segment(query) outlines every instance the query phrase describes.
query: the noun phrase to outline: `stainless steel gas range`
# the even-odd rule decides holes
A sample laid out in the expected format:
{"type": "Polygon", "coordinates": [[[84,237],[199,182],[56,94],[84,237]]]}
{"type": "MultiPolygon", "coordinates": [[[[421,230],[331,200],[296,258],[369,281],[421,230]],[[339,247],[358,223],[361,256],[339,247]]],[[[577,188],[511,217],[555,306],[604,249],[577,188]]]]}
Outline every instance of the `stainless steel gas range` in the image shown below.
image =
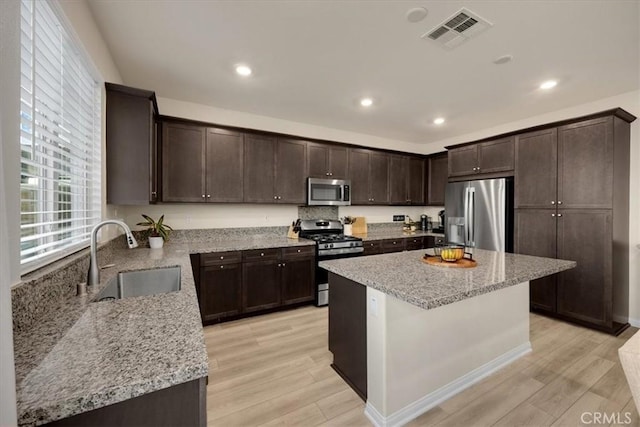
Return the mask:
{"type": "Polygon", "coordinates": [[[317,263],[320,261],[357,256],[362,255],[364,250],[363,246],[362,239],[351,236],[345,236],[343,233],[343,226],[341,222],[337,220],[302,220],[300,223],[300,232],[299,237],[314,240],[316,243],[317,259],[315,275],[316,287],[316,306],[328,305],[329,288],[328,281],[328,272],[318,267],[317,263]]]}

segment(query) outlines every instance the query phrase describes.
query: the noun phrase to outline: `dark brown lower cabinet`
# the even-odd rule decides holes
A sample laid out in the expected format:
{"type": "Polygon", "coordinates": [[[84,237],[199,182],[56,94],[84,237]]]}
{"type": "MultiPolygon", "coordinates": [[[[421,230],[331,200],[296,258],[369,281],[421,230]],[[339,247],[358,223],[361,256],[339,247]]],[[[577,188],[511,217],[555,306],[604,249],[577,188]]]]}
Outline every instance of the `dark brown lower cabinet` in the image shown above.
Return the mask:
{"type": "Polygon", "coordinates": [[[404,238],[397,239],[388,239],[382,240],[381,244],[383,253],[387,253],[400,252],[406,249],[406,243],[404,238]]]}
{"type": "Polygon", "coordinates": [[[315,270],[315,258],[303,258],[301,259],[284,259],[281,268],[282,300],[282,304],[286,305],[311,301],[315,299],[314,293],[315,289],[314,275],[309,273],[315,270]]]}
{"type": "Polygon", "coordinates": [[[258,250],[238,251],[201,254],[191,258],[197,271],[196,277],[199,301],[203,323],[213,323],[281,308],[287,306],[307,303],[315,301],[315,245],[302,247],[272,248],[258,250]]]}
{"type": "Polygon", "coordinates": [[[367,256],[368,255],[372,255],[381,254],[382,252],[382,246],[380,241],[364,241],[363,244],[364,250],[363,255],[367,256]]]}
{"type": "Polygon", "coordinates": [[[279,306],[281,301],[280,272],[280,262],[277,260],[266,260],[268,261],[245,262],[243,265],[242,286],[243,310],[245,313],[273,308],[279,306]]]}
{"type": "Polygon", "coordinates": [[[575,210],[563,209],[559,211],[558,226],[558,258],[574,260],[579,265],[575,268],[559,274],[557,290],[557,313],[561,315],[607,328],[613,328],[612,311],[612,281],[613,277],[612,270],[613,247],[612,238],[612,212],[608,210],[575,210]]]}
{"type": "Polygon", "coordinates": [[[200,378],[130,399],[53,422],[45,425],[60,427],[75,426],[79,427],[84,426],[106,427],[117,426],[163,427],[180,426],[198,426],[203,427],[207,425],[206,390],[206,378],[200,378]]]}
{"type": "Polygon", "coordinates": [[[200,294],[201,314],[203,322],[214,321],[226,317],[240,314],[242,310],[242,263],[234,263],[232,264],[224,264],[201,267],[200,280],[205,284],[201,289],[200,294]]]}
{"type": "Polygon", "coordinates": [[[424,238],[422,237],[410,237],[405,239],[405,242],[406,250],[410,251],[412,250],[416,250],[423,249],[424,247],[424,238]]]}
{"type": "MultiPolygon", "coordinates": [[[[516,253],[551,258],[557,258],[556,228],[557,220],[555,209],[518,209],[515,218],[515,240],[514,244],[516,253]]],[[[557,275],[551,275],[530,282],[530,304],[532,308],[552,313],[556,311],[556,285],[557,275]]]]}
{"type": "Polygon", "coordinates": [[[367,395],[367,326],[366,287],[362,285],[332,273],[328,273],[330,290],[329,297],[329,349],[333,354],[332,368],[347,382],[362,399],[366,401],[367,395]]]}

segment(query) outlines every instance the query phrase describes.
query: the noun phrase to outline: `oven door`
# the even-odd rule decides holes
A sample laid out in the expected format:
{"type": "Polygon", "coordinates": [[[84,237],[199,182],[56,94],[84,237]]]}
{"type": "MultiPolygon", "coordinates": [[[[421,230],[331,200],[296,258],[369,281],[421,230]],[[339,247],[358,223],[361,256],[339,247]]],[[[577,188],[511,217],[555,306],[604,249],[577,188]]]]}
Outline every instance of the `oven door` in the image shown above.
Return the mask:
{"type": "Polygon", "coordinates": [[[350,205],[350,182],[346,180],[336,180],[313,178],[308,178],[307,201],[307,205],[322,205],[337,206],[350,205]]]}
{"type": "MultiPolygon", "coordinates": [[[[328,275],[328,271],[316,265],[315,279],[316,281],[316,298],[315,302],[316,306],[324,306],[328,305],[329,292],[328,275]]],[[[352,257],[363,256],[363,251],[358,253],[329,255],[316,257],[318,261],[322,261],[352,257]]]]}

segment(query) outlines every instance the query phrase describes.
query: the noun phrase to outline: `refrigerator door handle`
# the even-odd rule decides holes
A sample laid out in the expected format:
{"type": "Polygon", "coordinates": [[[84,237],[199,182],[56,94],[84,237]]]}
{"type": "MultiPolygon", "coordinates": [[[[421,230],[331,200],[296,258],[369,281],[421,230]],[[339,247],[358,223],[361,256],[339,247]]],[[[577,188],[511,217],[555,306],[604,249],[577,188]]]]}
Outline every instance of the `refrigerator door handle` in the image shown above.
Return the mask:
{"type": "Polygon", "coordinates": [[[465,190],[464,205],[464,234],[465,232],[464,242],[465,246],[469,246],[470,240],[470,224],[469,220],[470,216],[469,212],[470,202],[470,188],[466,186],[465,190]]]}
{"type": "Polygon", "coordinates": [[[469,215],[470,233],[469,231],[470,239],[470,246],[475,247],[475,217],[474,219],[475,213],[475,188],[471,187],[473,188],[469,188],[469,201],[470,199],[469,208],[469,215]]]}

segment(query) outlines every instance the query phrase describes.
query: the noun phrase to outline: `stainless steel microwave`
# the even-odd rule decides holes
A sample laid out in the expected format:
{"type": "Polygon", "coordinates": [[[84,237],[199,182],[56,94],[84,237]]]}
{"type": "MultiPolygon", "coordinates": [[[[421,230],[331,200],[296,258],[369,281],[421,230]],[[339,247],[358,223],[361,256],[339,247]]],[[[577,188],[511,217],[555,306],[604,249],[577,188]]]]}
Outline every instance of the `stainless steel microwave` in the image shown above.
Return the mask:
{"type": "Polygon", "coordinates": [[[327,179],[317,178],[308,178],[307,195],[307,205],[321,205],[336,206],[351,205],[350,190],[350,181],[348,180],[327,179]]]}

